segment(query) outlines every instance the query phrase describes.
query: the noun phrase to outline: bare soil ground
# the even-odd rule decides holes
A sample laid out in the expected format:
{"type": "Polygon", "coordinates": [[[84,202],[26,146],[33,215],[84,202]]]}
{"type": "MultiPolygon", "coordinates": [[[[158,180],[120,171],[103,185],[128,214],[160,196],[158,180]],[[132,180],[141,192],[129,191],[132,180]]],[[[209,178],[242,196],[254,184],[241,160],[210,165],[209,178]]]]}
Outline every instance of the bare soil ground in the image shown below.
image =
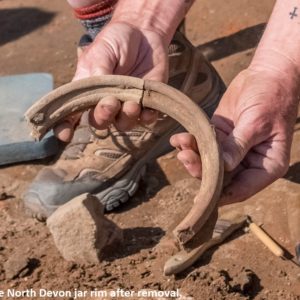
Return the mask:
{"type": "MultiPolygon", "coordinates": [[[[163,243],[164,237],[188,210],[199,183],[185,172],[176,159],[176,153],[170,153],[148,167],[146,178],[136,196],[124,208],[108,216],[124,230],[125,240],[123,247],[99,265],[84,266],[64,261],[56,249],[46,225],[26,217],[22,209],[22,194],[42,166],[52,161],[18,165],[0,169],[0,194],[5,193],[0,202],[0,291],[9,289],[90,290],[104,290],[120,288],[137,291],[141,289],[168,290],[180,289],[184,299],[300,299],[300,269],[288,262],[275,257],[251,234],[238,233],[225,244],[206,253],[202,259],[180,276],[164,277],[162,271],[164,261],[170,256],[170,251],[163,243]]],[[[56,86],[69,82],[75,70],[76,62],[76,45],[82,30],[64,1],[58,0],[47,1],[39,0],[0,0],[0,75],[6,75],[30,72],[51,72],[54,76],[56,86]]],[[[236,74],[248,65],[272,8],[273,0],[252,1],[248,0],[205,0],[196,2],[187,19],[187,34],[195,44],[199,46],[213,62],[227,84],[231,81],[236,74]]],[[[300,121],[296,125],[291,164],[288,175],[244,203],[224,208],[227,210],[237,210],[249,214],[258,223],[263,223],[264,228],[289,251],[293,253],[293,243],[289,231],[287,208],[289,200],[300,199],[300,130],[300,121]]]]}

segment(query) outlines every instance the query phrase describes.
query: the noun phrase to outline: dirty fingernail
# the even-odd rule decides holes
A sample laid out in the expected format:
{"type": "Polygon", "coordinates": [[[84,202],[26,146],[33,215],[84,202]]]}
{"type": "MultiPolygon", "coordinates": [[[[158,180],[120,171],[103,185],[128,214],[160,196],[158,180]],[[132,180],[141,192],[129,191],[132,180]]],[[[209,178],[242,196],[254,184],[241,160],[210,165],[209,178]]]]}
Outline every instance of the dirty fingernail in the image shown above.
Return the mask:
{"type": "Polygon", "coordinates": [[[186,160],[182,161],[182,162],[186,168],[187,167],[190,165],[190,162],[186,160]]]}
{"type": "Polygon", "coordinates": [[[107,111],[107,112],[112,113],[116,111],[116,107],[115,106],[104,104],[106,105],[102,105],[102,108],[107,111]]]}
{"type": "Polygon", "coordinates": [[[223,158],[225,163],[226,169],[231,169],[231,167],[233,163],[233,162],[232,158],[230,154],[226,152],[223,153],[223,158]]]}

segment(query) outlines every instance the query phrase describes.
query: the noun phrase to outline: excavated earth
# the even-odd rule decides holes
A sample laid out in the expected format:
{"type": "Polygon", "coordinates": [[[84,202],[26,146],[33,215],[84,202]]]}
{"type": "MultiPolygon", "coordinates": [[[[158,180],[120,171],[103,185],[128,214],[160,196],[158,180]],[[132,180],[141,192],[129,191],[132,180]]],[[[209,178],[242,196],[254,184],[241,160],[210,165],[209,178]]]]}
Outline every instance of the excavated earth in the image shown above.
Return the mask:
{"type": "MultiPolygon", "coordinates": [[[[22,193],[43,165],[50,165],[53,160],[11,166],[0,169],[0,293],[9,289],[19,291],[27,289],[57,291],[68,291],[115,290],[119,289],[137,291],[144,289],[169,291],[179,289],[183,299],[300,299],[300,270],[290,262],[281,260],[270,253],[252,234],[239,231],[223,245],[209,251],[191,268],[179,276],[164,277],[162,272],[164,263],[170,254],[170,247],[164,242],[167,235],[191,207],[191,202],[198,188],[199,182],[188,175],[176,159],[176,153],[172,152],[149,165],[146,175],[136,196],[120,210],[107,216],[124,231],[124,244],[109,253],[101,264],[82,265],[64,261],[57,249],[46,225],[25,216],[22,206],[22,193]]],[[[0,76],[30,72],[49,72],[54,74],[55,86],[70,82],[76,66],[76,44],[83,30],[73,17],[66,3],[60,0],[45,1],[41,0],[0,0],[0,76]]],[[[272,8],[273,0],[252,1],[248,0],[205,0],[197,1],[187,18],[186,28],[187,34],[194,44],[199,46],[212,61],[227,84],[243,69],[248,65],[272,8]]],[[[237,210],[248,214],[267,231],[289,252],[293,252],[293,245],[288,228],[287,207],[288,200],[300,198],[300,131],[299,118],[295,131],[290,170],[286,176],[246,202],[224,208],[226,210],[237,210]]],[[[109,299],[104,297],[95,297],[92,299],[109,299]]],[[[74,299],[66,295],[63,299],[74,299]]],[[[25,295],[17,299],[26,299],[25,295]]]]}

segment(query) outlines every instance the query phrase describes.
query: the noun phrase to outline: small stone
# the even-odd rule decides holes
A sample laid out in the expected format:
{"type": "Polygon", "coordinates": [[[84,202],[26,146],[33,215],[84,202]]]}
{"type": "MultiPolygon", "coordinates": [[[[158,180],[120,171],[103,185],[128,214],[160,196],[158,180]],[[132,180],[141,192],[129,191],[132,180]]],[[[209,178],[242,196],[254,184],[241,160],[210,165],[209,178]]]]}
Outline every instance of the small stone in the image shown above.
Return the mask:
{"type": "Polygon", "coordinates": [[[298,243],[295,248],[296,254],[296,258],[299,265],[300,263],[300,243],[298,243]]]}
{"type": "Polygon", "coordinates": [[[253,287],[253,284],[257,278],[257,276],[252,270],[243,268],[239,273],[235,276],[234,277],[230,283],[230,284],[235,292],[239,292],[245,294],[249,293],[253,287]]]}
{"type": "Polygon", "coordinates": [[[67,266],[67,272],[71,272],[77,268],[77,267],[76,263],[72,262],[69,262],[67,266]]]}
{"type": "Polygon", "coordinates": [[[153,260],[157,258],[158,257],[154,254],[149,254],[151,255],[147,258],[150,260],[153,260]]]}
{"type": "Polygon", "coordinates": [[[104,261],[103,264],[104,268],[105,267],[111,266],[111,262],[108,261],[104,261]]]}
{"type": "Polygon", "coordinates": [[[149,252],[146,250],[144,249],[140,251],[140,255],[142,258],[143,259],[147,259],[149,252]]]}
{"type": "Polygon", "coordinates": [[[287,275],[287,273],[285,271],[281,270],[278,271],[278,276],[281,277],[286,277],[287,275]]]}
{"type": "Polygon", "coordinates": [[[20,252],[21,253],[14,253],[3,265],[5,271],[6,279],[13,279],[19,277],[24,277],[30,273],[32,271],[33,267],[39,265],[32,262],[37,262],[37,260],[32,260],[25,256],[20,252]]]}
{"type": "Polygon", "coordinates": [[[0,199],[1,201],[4,200],[8,199],[8,195],[4,192],[0,192],[0,199]]]}
{"type": "Polygon", "coordinates": [[[141,276],[141,278],[145,278],[149,276],[150,276],[151,272],[148,270],[145,271],[140,274],[141,276]]]}
{"type": "MultiPolygon", "coordinates": [[[[130,260],[129,264],[132,265],[136,265],[136,261],[132,259],[133,260],[130,260]]],[[[300,278],[300,277],[299,276],[299,278],[300,278]]]]}
{"type": "Polygon", "coordinates": [[[47,225],[53,237],[56,246],[65,260],[85,264],[99,263],[106,252],[112,252],[116,246],[122,241],[123,237],[122,230],[115,224],[104,216],[104,207],[95,196],[88,194],[84,194],[75,198],[57,209],[47,220],[47,225]]]}
{"type": "Polygon", "coordinates": [[[267,289],[266,288],[263,292],[264,295],[268,295],[270,292],[271,291],[267,289]]]}
{"type": "Polygon", "coordinates": [[[111,273],[107,273],[107,271],[105,270],[100,270],[98,274],[96,276],[98,280],[101,280],[105,278],[111,277],[111,273]]]}

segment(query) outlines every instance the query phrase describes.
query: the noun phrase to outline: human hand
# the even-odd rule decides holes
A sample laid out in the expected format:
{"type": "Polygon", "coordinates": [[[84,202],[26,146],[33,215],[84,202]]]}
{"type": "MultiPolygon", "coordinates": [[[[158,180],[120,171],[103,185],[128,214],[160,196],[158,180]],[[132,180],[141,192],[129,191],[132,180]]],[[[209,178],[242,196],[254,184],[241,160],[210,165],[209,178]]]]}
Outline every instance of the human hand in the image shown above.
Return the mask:
{"type": "MultiPolygon", "coordinates": [[[[79,59],[74,80],[80,79],[92,76],[112,74],[125,75],[129,75],[159,81],[166,82],[168,77],[168,70],[167,49],[168,45],[160,34],[149,30],[141,30],[129,24],[120,22],[112,22],[105,27],[98,35],[95,40],[82,54],[79,59]]],[[[121,104],[119,100],[114,97],[109,96],[102,99],[95,108],[90,111],[90,122],[93,127],[100,129],[105,129],[110,123],[114,123],[117,128],[122,131],[129,130],[139,122],[146,124],[154,122],[157,116],[157,112],[149,109],[142,109],[136,102],[128,102],[121,104]]],[[[58,138],[65,142],[70,141],[73,134],[73,128],[80,118],[80,114],[70,117],[60,124],[54,130],[58,138]]]]}
{"type": "MultiPolygon", "coordinates": [[[[294,126],[297,114],[299,90],[290,69],[290,75],[272,68],[267,68],[255,65],[242,72],[233,80],[221,101],[212,119],[216,129],[218,140],[222,148],[226,171],[230,172],[231,182],[224,189],[220,201],[220,205],[228,204],[245,200],[258,192],[286,173],[289,165],[290,152],[294,126]]],[[[170,142],[173,146],[179,148],[178,159],[182,162],[193,177],[201,177],[201,163],[194,137],[187,133],[173,135],[170,142]]]]}

